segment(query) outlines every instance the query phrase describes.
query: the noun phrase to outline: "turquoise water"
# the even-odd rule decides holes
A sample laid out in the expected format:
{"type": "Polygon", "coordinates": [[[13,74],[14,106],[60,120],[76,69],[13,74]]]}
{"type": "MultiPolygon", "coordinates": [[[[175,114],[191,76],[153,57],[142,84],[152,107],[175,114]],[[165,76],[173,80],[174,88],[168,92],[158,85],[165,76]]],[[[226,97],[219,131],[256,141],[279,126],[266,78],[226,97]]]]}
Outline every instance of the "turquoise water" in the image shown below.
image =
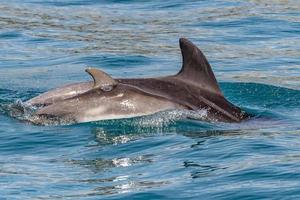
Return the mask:
{"type": "Polygon", "coordinates": [[[0,187],[0,199],[278,199],[300,199],[300,6],[297,0],[286,1],[282,0],[261,1],[257,0],[243,1],[206,0],[200,1],[147,1],[45,0],[13,0],[0,2],[0,187]],[[69,125],[37,126],[21,120],[23,116],[11,117],[15,111],[7,105],[14,105],[55,87],[69,83],[90,80],[84,69],[88,66],[99,67],[115,77],[151,77],[177,73],[181,65],[181,57],[178,42],[178,37],[188,37],[207,55],[225,95],[229,100],[255,115],[251,120],[238,124],[210,123],[187,119],[181,114],[174,112],[161,113],[146,117],[69,125]]]}

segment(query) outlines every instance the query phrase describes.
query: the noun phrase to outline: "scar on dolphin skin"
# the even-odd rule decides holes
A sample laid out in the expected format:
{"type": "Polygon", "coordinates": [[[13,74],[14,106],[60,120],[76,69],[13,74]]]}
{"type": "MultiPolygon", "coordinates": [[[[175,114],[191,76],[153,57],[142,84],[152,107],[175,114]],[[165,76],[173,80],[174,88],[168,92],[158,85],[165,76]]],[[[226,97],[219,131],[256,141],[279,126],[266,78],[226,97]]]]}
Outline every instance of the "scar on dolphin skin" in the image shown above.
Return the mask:
{"type": "Polygon", "coordinates": [[[207,116],[206,120],[211,120],[225,122],[239,122],[249,118],[250,115],[228,101],[224,96],[219,86],[211,67],[203,53],[191,42],[187,39],[180,37],[179,42],[182,55],[182,68],[177,74],[163,77],[143,78],[114,78],[99,69],[93,68],[86,69],[86,71],[93,79],[93,81],[77,83],[64,86],[51,90],[29,100],[26,103],[33,106],[40,105],[34,115],[43,117],[47,116],[71,119],[76,122],[84,122],[133,117],[153,114],[160,111],[171,110],[169,109],[207,110],[207,116]]]}

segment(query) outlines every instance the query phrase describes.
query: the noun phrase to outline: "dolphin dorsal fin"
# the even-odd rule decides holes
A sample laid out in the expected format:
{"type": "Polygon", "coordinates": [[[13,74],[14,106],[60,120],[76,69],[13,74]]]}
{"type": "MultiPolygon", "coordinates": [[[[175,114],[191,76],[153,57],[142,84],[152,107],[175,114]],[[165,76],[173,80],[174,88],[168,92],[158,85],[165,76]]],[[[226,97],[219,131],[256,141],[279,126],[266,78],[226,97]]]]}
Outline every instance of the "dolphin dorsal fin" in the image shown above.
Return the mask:
{"type": "Polygon", "coordinates": [[[94,81],[94,88],[99,88],[104,91],[111,91],[116,84],[117,86],[117,81],[112,78],[111,76],[104,72],[98,69],[94,68],[87,68],[85,71],[92,76],[92,77],[94,81]]]}
{"type": "Polygon", "coordinates": [[[183,61],[182,70],[181,68],[180,72],[175,76],[185,81],[191,82],[191,83],[196,85],[203,89],[213,92],[219,95],[223,95],[220,89],[211,67],[206,58],[199,48],[196,47],[193,43],[188,40],[184,38],[180,38],[179,42],[181,50],[183,61]]]}

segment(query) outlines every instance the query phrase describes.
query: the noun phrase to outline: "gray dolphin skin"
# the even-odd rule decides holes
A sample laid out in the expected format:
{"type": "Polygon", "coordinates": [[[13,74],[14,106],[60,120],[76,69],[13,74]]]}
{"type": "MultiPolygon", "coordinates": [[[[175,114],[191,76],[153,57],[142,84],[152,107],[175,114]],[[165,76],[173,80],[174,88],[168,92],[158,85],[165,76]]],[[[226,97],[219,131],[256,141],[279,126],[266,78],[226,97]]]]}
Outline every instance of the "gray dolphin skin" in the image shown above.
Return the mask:
{"type": "Polygon", "coordinates": [[[37,106],[38,108],[34,115],[40,116],[64,118],[72,120],[76,122],[84,122],[134,117],[152,114],[162,111],[176,109],[185,109],[197,111],[205,109],[207,113],[206,120],[226,122],[239,122],[249,118],[249,115],[238,107],[226,100],[221,91],[209,63],[201,51],[191,42],[183,37],[179,41],[183,60],[182,69],[175,75],[152,78],[134,78],[126,79],[118,78],[114,79],[109,75],[99,69],[91,68],[85,70],[92,76],[93,81],[67,85],[56,89],[51,90],[29,100],[26,103],[32,106],[37,106]]]}

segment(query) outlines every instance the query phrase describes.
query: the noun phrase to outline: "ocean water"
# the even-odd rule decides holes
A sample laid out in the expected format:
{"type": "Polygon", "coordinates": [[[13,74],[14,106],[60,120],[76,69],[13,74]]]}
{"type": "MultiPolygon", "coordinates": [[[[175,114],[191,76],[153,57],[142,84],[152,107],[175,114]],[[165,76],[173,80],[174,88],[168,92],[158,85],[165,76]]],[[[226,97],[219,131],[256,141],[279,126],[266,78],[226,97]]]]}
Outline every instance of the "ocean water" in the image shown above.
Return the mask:
{"type": "Polygon", "coordinates": [[[170,0],[161,1],[105,0],[12,0],[0,2],[0,190],[0,199],[193,199],[300,199],[300,26],[300,4],[298,0],[243,1],[207,0],[198,1],[170,0]],[[179,37],[189,38],[204,52],[211,64],[225,96],[232,102],[255,115],[253,119],[240,123],[231,124],[187,119],[184,114],[176,112],[166,112],[144,117],[67,125],[38,126],[22,120],[22,116],[16,116],[11,105],[15,105],[48,90],[65,84],[90,80],[84,69],[88,66],[98,67],[116,77],[152,77],[177,73],[181,66],[181,57],[178,42],[179,37]]]}

